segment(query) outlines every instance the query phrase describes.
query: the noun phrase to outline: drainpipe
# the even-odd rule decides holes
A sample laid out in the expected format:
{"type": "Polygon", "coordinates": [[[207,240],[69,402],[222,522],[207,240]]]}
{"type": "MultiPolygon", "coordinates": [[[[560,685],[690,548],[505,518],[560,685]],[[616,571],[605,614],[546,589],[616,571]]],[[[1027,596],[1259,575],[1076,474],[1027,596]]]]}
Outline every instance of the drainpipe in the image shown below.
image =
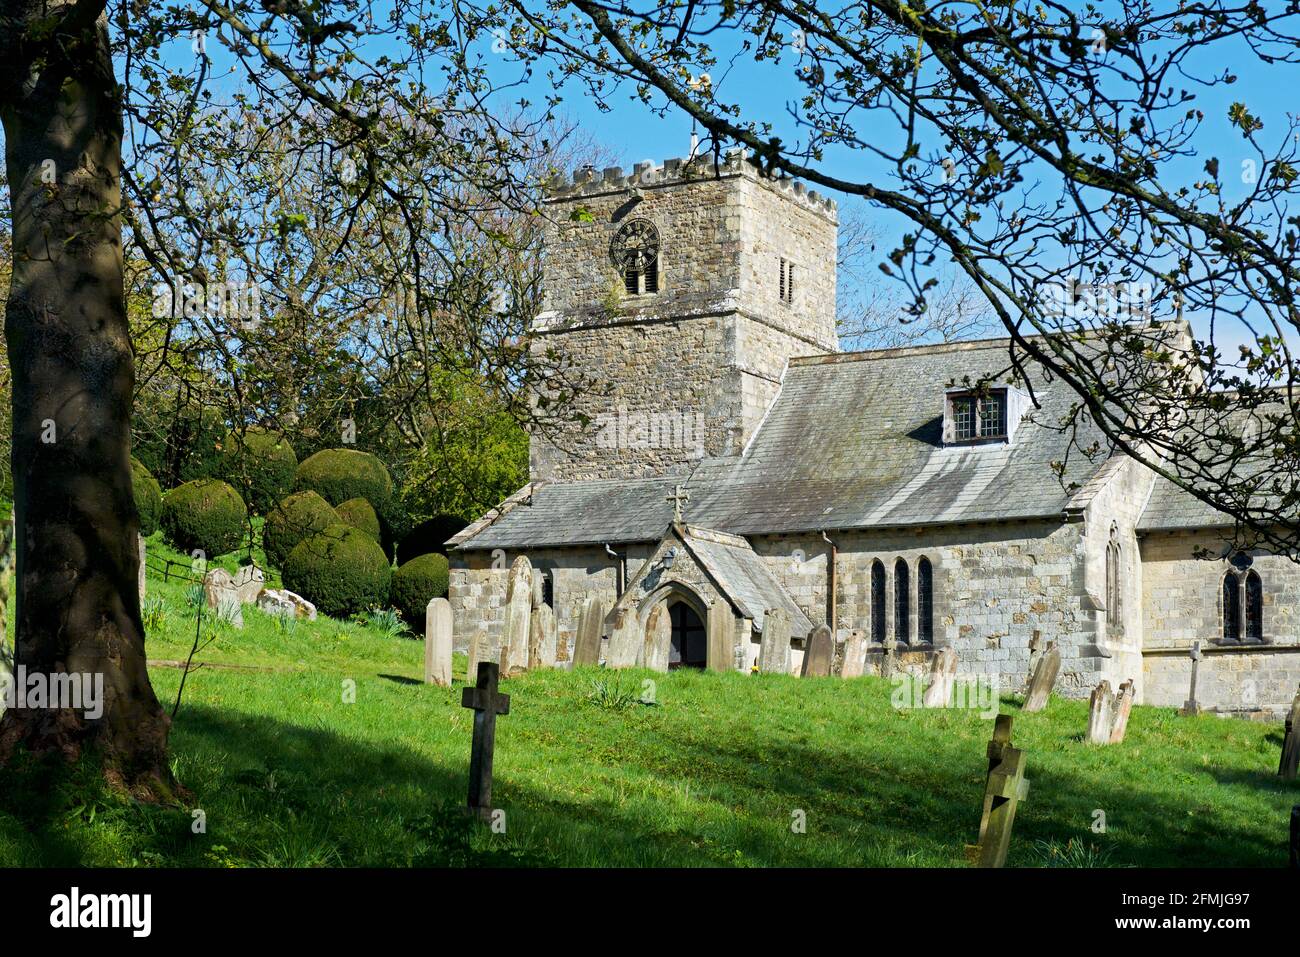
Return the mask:
{"type": "Polygon", "coordinates": [[[625,580],[626,576],[625,556],[617,552],[607,543],[603,546],[606,553],[617,562],[616,577],[617,598],[622,596],[626,586],[625,580]]]}
{"type": "Polygon", "coordinates": [[[824,529],[821,536],[830,547],[828,562],[828,623],[831,630],[833,644],[837,639],[837,597],[836,574],[838,549],[836,543],[831,540],[824,529]]]}

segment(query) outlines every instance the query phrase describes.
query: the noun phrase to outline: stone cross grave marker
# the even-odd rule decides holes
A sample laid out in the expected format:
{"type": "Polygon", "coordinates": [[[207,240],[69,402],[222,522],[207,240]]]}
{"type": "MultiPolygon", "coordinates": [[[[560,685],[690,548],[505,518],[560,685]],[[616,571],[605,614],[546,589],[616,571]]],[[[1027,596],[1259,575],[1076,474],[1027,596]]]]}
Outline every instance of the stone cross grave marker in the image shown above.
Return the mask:
{"type": "Polygon", "coordinates": [[[624,607],[617,610],[611,628],[611,633],[606,656],[606,666],[610,668],[630,668],[636,665],[643,652],[644,635],[638,615],[634,609],[624,607]]]}
{"type": "Polygon", "coordinates": [[[866,637],[864,631],[856,630],[851,631],[845,643],[841,673],[842,678],[854,678],[863,676],[865,666],[865,657],[867,649],[866,637]]]}
{"type": "Polygon", "coordinates": [[[1116,701],[1115,714],[1109,742],[1113,744],[1122,743],[1125,737],[1127,726],[1135,696],[1134,684],[1132,680],[1127,680],[1121,684],[1116,701]]]}
{"type": "Polygon", "coordinates": [[[780,609],[766,609],[761,638],[758,663],[760,674],[790,674],[790,649],[791,623],[788,613],[780,609]]]}
{"type": "Polygon", "coordinates": [[[470,813],[486,818],[492,814],[491,799],[496,722],[496,716],[509,714],[510,695],[498,693],[499,665],[485,660],[478,665],[476,686],[463,689],[462,707],[475,710],[474,719],[469,777],[468,808],[470,813]]]}
{"type": "Polygon", "coordinates": [[[1300,693],[1298,691],[1284,724],[1284,736],[1278,774],[1287,780],[1295,780],[1300,764],[1300,693]]]}
{"type": "Polygon", "coordinates": [[[801,668],[801,677],[822,677],[830,675],[834,649],[832,634],[828,625],[822,624],[816,627],[808,637],[801,668]]]}
{"type": "Polygon", "coordinates": [[[1010,745],[1011,715],[999,715],[988,751],[990,765],[986,781],[986,788],[980,828],[980,840],[975,852],[977,866],[983,868],[1002,868],[1005,863],[1018,804],[1027,797],[1029,783],[1025,776],[1026,758],[1023,752],[1010,745]]]}
{"type": "Polygon", "coordinates": [[[451,605],[446,598],[433,598],[426,607],[425,653],[424,666],[424,682],[450,688],[452,682],[453,619],[451,605]]]}
{"type": "Polygon", "coordinates": [[[1092,692],[1090,698],[1089,718],[1087,732],[1087,740],[1089,744],[1104,745],[1110,743],[1115,714],[1115,698],[1108,680],[1102,680],[1092,692]]]}
{"type": "Polygon", "coordinates": [[[887,636],[883,641],[882,646],[882,656],[880,666],[880,672],[882,677],[891,677],[897,668],[896,642],[887,636]]]}
{"type": "Polygon", "coordinates": [[[1024,682],[1024,693],[1027,698],[1030,684],[1039,659],[1044,649],[1044,644],[1040,630],[1034,629],[1029,644],[1029,663],[1024,682]]]}
{"type": "Polygon", "coordinates": [[[599,664],[603,625],[607,610],[597,596],[588,596],[583,604],[570,662],[575,666],[599,664]]]}
{"type": "Polygon", "coordinates": [[[533,590],[532,566],[526,556],[519,556],[513,563],[509,573],[505,627],[502,638],[502,656],[501,665],[506,677],[526,671],[528,661],[533,590]]]}
{"type": "Polygon", "coordinates": [[[957,659],[956,652],[949,647],[937,651],[932,661],[930,683],[923,695],[923,708],[947,708],[951,702],[956,677],[957,659]]]}
{"type": "Polygon", "coordinates": [[[1047,647],[1038,659],[1031,677],[1025,702],[1022,707],[1022,712],[1037,712],[1042,710],[1047,704],[1059,673],[1061,664],[1061,653],[1054,642],[1049,642],[1047,647]]]}
{"type": "Polygon", "coordinates": [[[1199,666],[1203,656],[1200,640],[1195,640],[1190,648],[1191,670],[1189,696],[1179,714],[1185,716],[1194,716],[1200,713],[1200,706],[1196,699],[1196,690],[1199,666]]]}

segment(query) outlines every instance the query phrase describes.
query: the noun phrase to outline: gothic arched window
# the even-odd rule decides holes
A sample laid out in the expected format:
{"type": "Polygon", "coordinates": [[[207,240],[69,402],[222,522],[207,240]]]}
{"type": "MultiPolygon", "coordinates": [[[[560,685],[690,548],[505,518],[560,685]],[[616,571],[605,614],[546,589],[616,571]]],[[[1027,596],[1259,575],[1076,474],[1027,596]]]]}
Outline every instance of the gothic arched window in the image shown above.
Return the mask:
{"type": "Polygon", "coordinates": [[[1117,526],[1112,526],[1109,540],[1106,551],[1106,565],[1105,569],[1106,579],[1106,618],[1109,628],[1117,634],[1123,628],[1121,577],[1121,552],[1117,526]]]}
{"type": "Polygon", "coordinates": [[[883,565],[878,559],[873,562],[871,570],[871,634],[872,640],[883,644],[886,636],[886,623],[885,619],[886,605],[886,591],[885,570],[883,565]]]}
{"type": "Polygon", "coordinates": [[[1263,641],[1262,604],[1262,581],[1258,573],[1252,569],[1245,575],[1245,639],[1251,641],[1263,641]]]}
{"type": "Polygon", "coordinates": [[[1223,641],[1228,642],[1236,642],[1240,641],[1241,632],[1240,627],[1240,581],[1238,575],[1230,570],[1223,578],[1223,641]]]}
{"type": "Polygon", "coordinates": [[[611,259],[621,275],[626,293],[630,295],[657,293],[659,289],[659,258],[660,242],[658,232],[653,223],[645,219],[636,219],[623,224],[616,233],[611,243],[610,252],[611,259]]]}
{"type": "Polygon", "coordinates": [[[895,637],[897,641],[906,644],[910,643],[910,623],[909,619],[910,603],[910,580],[909,571],[906,561],[900,558],[895,565],[894,597],[895,601],[895,637]]]}
{"type": "Polygon", "coordinates": [[[933,644],[933,574],[931,564],[927,557],[921,557],[918,562],[917,575],[917,633],[919,642],[925,644],[933,644]]]}

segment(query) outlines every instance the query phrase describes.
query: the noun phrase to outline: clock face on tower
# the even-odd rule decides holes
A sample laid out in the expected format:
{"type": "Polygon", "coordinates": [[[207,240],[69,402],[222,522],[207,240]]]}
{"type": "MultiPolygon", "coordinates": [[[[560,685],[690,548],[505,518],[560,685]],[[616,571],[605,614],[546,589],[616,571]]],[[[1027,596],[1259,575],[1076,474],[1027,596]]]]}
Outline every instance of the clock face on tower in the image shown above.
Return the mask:
{"type": "Polygon", "coordinates": [[[647,219],[636,219],[628,222],[619,228],[611,243],[610,252],[613,263],[622,272],[629,270],[642,271],[657,261],[659,249],[659,237],[656,227],[647,219]]]}

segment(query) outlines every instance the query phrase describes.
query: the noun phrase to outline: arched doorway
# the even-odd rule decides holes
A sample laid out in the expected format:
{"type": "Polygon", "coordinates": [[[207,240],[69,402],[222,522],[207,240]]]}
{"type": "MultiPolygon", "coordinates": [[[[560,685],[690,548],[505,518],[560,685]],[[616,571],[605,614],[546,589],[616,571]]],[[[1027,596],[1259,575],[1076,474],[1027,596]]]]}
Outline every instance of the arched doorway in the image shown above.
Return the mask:
{"type": "Polygon", "coordinates": [[[670,603],[669,609],[672,631],[669,665],[670,671],[682,667],[705,668],[707,663],[707,642],[705,625],[696,612],[689,604],[681,600],[670,603]]]}

